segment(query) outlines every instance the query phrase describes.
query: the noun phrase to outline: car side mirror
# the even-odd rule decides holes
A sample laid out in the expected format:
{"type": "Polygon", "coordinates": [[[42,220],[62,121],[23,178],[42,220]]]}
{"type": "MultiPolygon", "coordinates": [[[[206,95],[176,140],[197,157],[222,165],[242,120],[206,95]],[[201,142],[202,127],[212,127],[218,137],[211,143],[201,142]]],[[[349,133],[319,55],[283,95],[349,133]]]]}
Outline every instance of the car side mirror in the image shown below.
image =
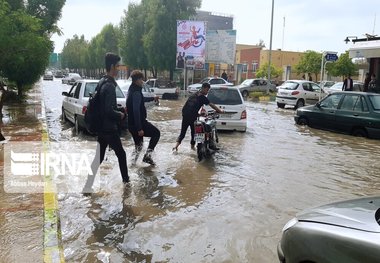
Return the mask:
{"type": "Polygon", "coordinates": [[[68,92],[64,91],[66,92],[62,92],[63,97],[64,96],[68,96],[67,97],[69,96],[68,92]]]}
{"type": "Polygon", "coordinates": [[[316,105],[316,107],[321,108],[320,102],[317,102],[316,105]]]}

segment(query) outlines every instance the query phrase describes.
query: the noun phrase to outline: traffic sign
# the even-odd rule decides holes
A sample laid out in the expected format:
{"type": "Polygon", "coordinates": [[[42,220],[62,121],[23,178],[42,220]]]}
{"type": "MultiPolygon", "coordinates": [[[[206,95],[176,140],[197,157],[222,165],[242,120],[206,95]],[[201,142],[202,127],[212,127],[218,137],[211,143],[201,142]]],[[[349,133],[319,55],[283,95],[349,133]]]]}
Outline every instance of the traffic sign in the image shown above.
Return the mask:
{"type": "Polygon", "coordinates": [[[337,54],[329,53],[328,52],[325,56],[326,61],[336,61],[338,58],[337,54]]]}

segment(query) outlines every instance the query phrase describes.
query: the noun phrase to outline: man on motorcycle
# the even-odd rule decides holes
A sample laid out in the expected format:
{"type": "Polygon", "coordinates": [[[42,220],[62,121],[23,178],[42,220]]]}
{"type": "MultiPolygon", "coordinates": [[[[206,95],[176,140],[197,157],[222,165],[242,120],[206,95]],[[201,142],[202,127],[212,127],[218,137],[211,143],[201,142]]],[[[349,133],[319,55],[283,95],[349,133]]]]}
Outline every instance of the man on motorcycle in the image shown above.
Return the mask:
{"type": "Polygon", "coordinates": [[[210,83],[203,83],[201,89],[197,92],[191,95],[187,100],[185,104],[182,109],[182,118],[181,131],[176,143],[175,147],[172,149],[177,151],[179,146],[186,135],[187,129],[190,125],[191,135],[191,147],[194,151],[195,148],[194,133],[194,123],[198,117],[198,113],[200,109],[203,105],[208,105],[212,108],[219,113],[224,113],[224,111],[214,104],[210,102],[206,96],[208,94],[210,87],[210,83]]]}

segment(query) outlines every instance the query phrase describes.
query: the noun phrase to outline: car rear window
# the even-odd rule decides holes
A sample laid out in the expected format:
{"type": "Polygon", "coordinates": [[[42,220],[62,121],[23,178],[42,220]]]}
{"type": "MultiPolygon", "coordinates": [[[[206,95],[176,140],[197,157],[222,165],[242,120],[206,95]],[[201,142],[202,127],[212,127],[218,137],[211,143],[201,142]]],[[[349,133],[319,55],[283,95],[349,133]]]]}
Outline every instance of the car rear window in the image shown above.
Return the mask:
{"type": "Polygon", "coordinates": [[[236,89],[225,89],[221,88],[219,89],[215,88],[211,88],[209,92],[207,97],[211,103],[225,105],[236,105],[243,104],[239,91],[236,89]]]}
{"type": "Polygon", "coordinates": [[[369,95],[369,100],[370,98],[371,103],[373,106],[374,110],[380,110],[380,95],[369,95]]]}
{"type": "Polygon", "coordinates": [[[84,92],[84,97],[89,97],[91,92],[91,94],[93,94],[97,85],[97,83],[93,82],[91,83],[86,83],[85,89],[84,92]]]}
{"type": "Polygon", "coordinates": [[[280,88],[290,90],[296,90],[299,84],[295,82],[287,82],[283,83],[280,87],[280,88]]]}
{"type": "MultiPolygon", "coordinates": [[[[91,83],[86,83],[84,94],[84,97],[89,97],[91,92],[92,95],[93,94],[97,85],[97,83],[93,82],[91,83]]],[[[125,98],[125,97],[122,91],[118,85],[116,88],[116,97],[119,98],[125,98]]]]}

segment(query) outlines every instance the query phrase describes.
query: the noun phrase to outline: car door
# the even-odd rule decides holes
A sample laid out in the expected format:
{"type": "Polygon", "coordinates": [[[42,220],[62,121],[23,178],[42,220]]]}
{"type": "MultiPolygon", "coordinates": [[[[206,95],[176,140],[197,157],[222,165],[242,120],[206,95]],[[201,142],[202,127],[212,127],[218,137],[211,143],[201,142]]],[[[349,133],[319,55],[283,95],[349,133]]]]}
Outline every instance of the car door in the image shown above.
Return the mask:
{"type": "Polygon", "coordinates": [[[74,98],[74,94],[76,90],[78,83],[75,83],[71,88],[68,94],[63,100],[63,109],[65,112],[66,117],[72,122],[74,122],[74,114],[75,110],[73,104],[74,98]]]}
{"type": "Polygon", "coordinates": [[[347,133],[351,133],[353,127],[364,127],[368,126],[367,124],[367,120],[370,114],[368,106],[363,96],[358,94],[345,94],[341,104],[336,112],[336,121],[337,129],[342,132],[347,133]]]}
{"type": "Polygon", "coordinates": [[[341,99],[343,95],[341,94],[332,94],[324,99],[315,106],[313,112],[312,110],[311,115],[309,119],[311,127],[312,126],[317,127],[329,130],[335,130],[336,128],[335,115],[338,108],[340,104],[341,99]]]}
{"type": "Polygon", "coordinates": [[[306,104],[315,104],[319,101],[320,95],[320,89],[318,85],[308,82],[310,83],[303,83],[303,87],[306,93],[306,97],[305,99],[306,104]]]}
{"type": "Polygon", "coordinates": [[[77,85],[72,99],[72,103],[73,107],[74,117],[79,114],[82,115],[83,115],[82,112],[83,104],[80,99],[84,95],[80,96],[81,94],[82,87],[84,88],[85,83],[79,82],[77,82],[77,85]]]}

